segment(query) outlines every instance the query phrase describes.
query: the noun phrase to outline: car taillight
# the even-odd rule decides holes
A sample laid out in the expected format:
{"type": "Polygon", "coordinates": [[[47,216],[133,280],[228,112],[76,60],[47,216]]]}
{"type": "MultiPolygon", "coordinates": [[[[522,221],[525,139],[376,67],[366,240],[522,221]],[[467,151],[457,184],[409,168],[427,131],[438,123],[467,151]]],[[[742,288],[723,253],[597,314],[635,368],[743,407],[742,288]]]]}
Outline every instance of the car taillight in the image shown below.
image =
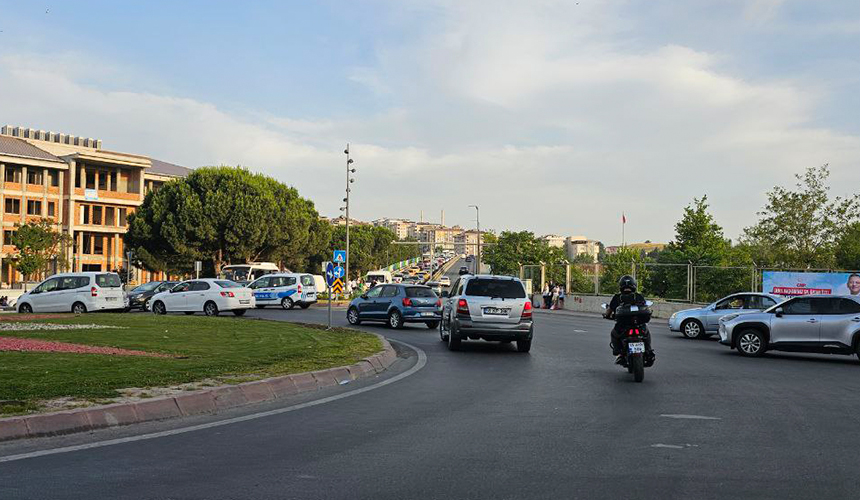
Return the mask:
{"type": "Polygon", "coordinates": [[[234,293],[229,291],[225,292],[220,292],[221,296],[224,297],[231,297],[229,298],[235,297],[234,293]]]}
{"type": "Polygon", "coordinates": [[[437,299],[436,305],[437,307],[441,307],[442,306],[442,302],[441,299],[437,299]]]}
{"type": "Polygon", "coordinates": [[[414,305],[409,297],[406,297],[402,299],[402,302],[403,306],[407,307],[411,307],[414,305]]]}
{"type": "Polygon", "coordinates": [[[91,288],[91,296],[93,297],[97,297],[98,295],[98,288],[94,286],[92,287],[91,288]]]}
{"type": "Polygon", "coordinates": [[[467,301],[464,299],[459,299],[457,305],[457,314],[459,314],[470,315],[470,314],[467,301]]]}
{"type": "Polygon", "coordinates": [[[526,301],[524,305],[521,317],[521,320],[530,319],[532,318],[532,305],[530,301],[526,301]]]}

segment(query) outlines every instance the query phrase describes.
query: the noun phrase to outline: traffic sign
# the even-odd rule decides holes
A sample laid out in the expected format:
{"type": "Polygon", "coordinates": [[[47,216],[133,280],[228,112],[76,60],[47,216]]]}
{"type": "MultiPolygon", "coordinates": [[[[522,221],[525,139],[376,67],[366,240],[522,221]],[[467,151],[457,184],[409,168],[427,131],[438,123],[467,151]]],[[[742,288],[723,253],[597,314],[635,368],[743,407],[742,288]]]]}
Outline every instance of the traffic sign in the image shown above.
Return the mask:
{"type": "Polygon", "coordinates": [[[333,261],[336,263],[345,263],[346,259],[346,251],[344,250],[334,250],[333,255],[333,261]]]}
{"type": "Polygon", "coordinates": [[[334,277],[337,278],[343,278],[345,273],[344,269],[343,267],[338,265],[334,267],[334,277]]]}
{"type": "Polygon", "coordinates": [[[339,294],[343,292],[343,284],[342,280],[338,278],[334,280],[333,284],[331,286],[331,290],[333,294],[339,294]]]}
{"type": "Polygon", "coordinates": [[[333,263],[329,262],[326,267],[326,271],[325,276],[328,286],[331,287],[337,278],[335,275],[335,267],[333,263]]]}

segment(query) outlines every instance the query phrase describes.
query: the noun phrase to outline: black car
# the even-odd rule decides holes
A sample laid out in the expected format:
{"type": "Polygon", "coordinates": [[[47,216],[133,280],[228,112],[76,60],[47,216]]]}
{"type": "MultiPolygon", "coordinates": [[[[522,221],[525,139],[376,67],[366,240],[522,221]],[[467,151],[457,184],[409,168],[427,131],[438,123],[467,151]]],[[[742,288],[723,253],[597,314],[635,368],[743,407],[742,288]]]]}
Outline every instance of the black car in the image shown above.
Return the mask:
{"type": "Polygon", "coordinates": [[[458,274],[461,275],[469,274],[469,270],[467,266],[461,266],[459,270],[458,274]]]}
{"type": "Polygon", "coordinates": [[[167,291],[179,282],[173,281],[152,281],[138,286],[128,292],[128,310],[135,309],[146,310],[146,304],[152,296],[163,291],[167,291]]]}

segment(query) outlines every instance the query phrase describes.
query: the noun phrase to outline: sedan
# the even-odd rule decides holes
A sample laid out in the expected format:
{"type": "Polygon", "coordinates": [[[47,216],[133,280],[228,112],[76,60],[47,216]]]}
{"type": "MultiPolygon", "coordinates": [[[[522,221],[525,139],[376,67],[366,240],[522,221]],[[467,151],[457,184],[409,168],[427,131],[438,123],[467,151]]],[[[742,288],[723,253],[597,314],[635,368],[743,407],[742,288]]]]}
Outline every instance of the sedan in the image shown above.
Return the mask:
{"type": "Polygon", "coordinates": [[[156,294],[150,299],[151,309],[155,314],[165,314],[169,312],[183,312],[188,315],[201,312],[208,316],[216,316],[222,311],[230,311],[237,316],[243,316],[248,309],[255,307],[255,301],[252,290],[232,281],[220,279],[198,279],[181,282],[169,290],[156,294]]]}
{"type": "Polygon", "coordinates": [[[147,302],[156,294],[170,289],[179,282],[173,281],[152,281],[152,282],[141,284],[128,292],[128,310],[133,309],[147,310],[147,302]]]}
{"type": "Polygon", "coordinates": [[[749,313],[761,311],[783,301],[781,296],[762,293],[740,293],[730,295],[704,307],[679,311],[670,316],[669,325],[671,331],[681,332],[684,337],[691,339],[701,339],[717,333],[719,326],[719,319],[723,316],[734,313],[749,313]]]}
{"type": "Polygon", "coordinates": [[[365,321],[375,321],[384,322],[392,328],[402,328],[404,323],[413,322],[425,323],[428,328],[433,329],[438,327],[441,316],[441,301],[430,287],[417,285],[403,285],[387,284],[372,288],[366,293],[350,302],[347,312],[347,321],[353,325],[358,325],[365,321]]]}
{"type": "Polygon", "coordinates": [[[449,287],[451,284],[450,278],[446,275],[442,275],[438,280],[440,285],[445,287],[449,287]]]}

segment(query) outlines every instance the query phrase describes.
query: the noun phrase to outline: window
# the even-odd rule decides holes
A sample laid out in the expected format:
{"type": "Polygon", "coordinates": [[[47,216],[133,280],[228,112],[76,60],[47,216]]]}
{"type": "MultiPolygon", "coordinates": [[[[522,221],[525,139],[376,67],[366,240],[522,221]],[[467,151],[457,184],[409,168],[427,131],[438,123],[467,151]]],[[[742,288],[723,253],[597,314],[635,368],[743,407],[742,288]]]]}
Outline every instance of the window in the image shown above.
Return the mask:
{"type": "Polygon", "coordinates": [[[100,206],[92,206],[92,224],[97,225],[102,225],[102,214],[103,208],[100,206]]]}
{"type": "Polygon", "coordinates": [[[127,209],[125,208],[119,208],[118,211],[119,226],[122,227],[126,227],[127,225],[127,209]]]}
{"type": "Polygon", "coordinates": [[[383,298],[392,298],[397,296],[398,290],[396,286],[391,285],[387,285],[383,287],[382,292],[380,296],[383,298]]]}
{"type": "Polygon", "coordinates": [[[202,281],[194,281],[196,282],[192,282],[192,285],[190,291],[203,291],[211,289],[209,283],[202,281]]]}
{"type": "Polygon", "coordinates": [[[406,288],[406,296],[412,298],[435,298],[437,297],[433,290],[427,287],[419,287],[411,286],[406,288]]]}
{"type": "Polygon", "coordinates": [[[175,286],[177,282],[165,282],[161,284],[160,284],[156,290],[156,292],[161,292],[169,290],[175,286]]]}
{"type": "Polygon", "coordinates": [[[93,249],[95,255],[104,255],[104,237],[101,235],[93,235],[93,249]]]}
{"type": "Polygon", "coordinates": [[[170,291],[175,293],[178,292],[184,292],[189,291],[191,287],[191,283],[189,282],[184,282],[177,285],[170,291]]]}
{"type": "Polygon", "coordinates": [[[81,179],[85,174],[85,172],[83,168],[78,168],[75,177],[75,187],[80,189],[81,185],[81,179]]]}
{"type": "Polygon", "coordinates": [[[83,205],[81,206],[82,214],[82,224],[90,224],[90,208],[92,208],[88,205],[83,205]]]}
{"type": "Polygon", "coordinates": [[[14,230],[4,230],[3,235],[4,240],[3,240],[5,245],[13,245],[12,239],[14,238],[15,232],[14,230]]]}
{"type": "Polygon", "coordinates": [[[274,277],[270,279],[273,280],[272,281],[270,286],[275,287],[285,287],[292,286],[296,284],[296,277],[274,277]]]}
{"type": "Polygon", "coordinates": [[[243,285],[230,281],[216,281],[215,283],[219,285],[222,288],[239,288],[243,285]]]}
{"type": "Polygon", "coordinates": [[[810,298],[799,298],[792,300],[783,305],[784,314],[789,315],[807,315],[816,314],[813,310],[813,300],[810,298]]]}
{"type": "Polygon", "coordinates": [[[96,284],[101,287],[117,288],[122,286],[121,280],[118,275],[113,273],[103,274],[96,275],[96,284]]]}
{"type": "Polygon", "coordinates": [[[83,264],[82,267],[82,271],[85,272],[99,272],[103,269],[101,264],[83,264]]]}
{"type": "Polygon", "coordinates": [[[20,214],[21,199],[6,198],[5,203],[5,213],[14,214],[20,214]]]}
{"type": "Polygon", "coordinates": [[[775,302],[772,298],[756,295],[747,296],[747,302],[746,309],[752,309],[763,310],[775,305],[775,302]]]}
{"type": "Polygon", "coordinates": [[[114,171],[109,174],[110,176],[110,182],[109,189],[112,191],[117,191],[117,173],[118,172],[114,171]]]}
{"type": "Polygon", "coordinates": [[[378,286],[369,290],[365,295],[369,298],[377,298],[379,297],[383,287],[378,286]]]}
{"type": "Polygon", "coordinates": [[[115,226],[115,209],[112,207],[105,207],[105,225],[110,226],[115,226]]]}
{"type": "Polygon", "coordinates": [[[734,296],[721,301],[715,305],[715,310],[738,309],[742,309],[744,306],[744,296],[734,296]]]}
{"type": "Polygon", "coordinates": [[[95,171],[93,170],[85,170],[86,183],[85,187],[88,189],[95,189],[95,171]]]}
{"type": "Polygon", "coordinates": [[[315,285],[315,283],[314,278],[310,275],[302,275],[301,277],[301,281],[302,285],[307,286],[311,286],[315,285]]]}
{"type": "Polygon", "coordinates": [[[56,203],[51,201],[49,201],[47,205],[47,215],[51,217],[55,216],[56,214],[56,203]]]}
{"type": "Polygon", "coordinates": [[[27,175],[27,183],[31,185],[43,185],[43,169],[37,169],[30,167],[32,168],[28,168],[27,175]]]}
{"type": "Polygon", "coordinates": [[[59,289],[63,290],[80,288],[89,285],[89,277],[84,276],[72,277],[62,277],[59,289]]]}
{"type": "Polygon", "coordinates": [[[829,314],[846,315],[855,315],[860,314],[860,304],[854,300],[846,298],[835,298],[831,299],[828,299],[831,303],[829,314]]]}
{"type": "Polygon", "coordinates": [[[510,279],[492,279],[476,278],[468,281],[466,288],[466,295],[473,296],[493,297],[504,298],[526,298],[525,290],[520,282],[510,279]]]}
{"type": "Polygon", "coordinates": [[[98,179],[98,189],[101,190],[107,190],[108,180],[109,176],[108,172],[104,171],[99,171],[98,174],[99,174],[98,179]]]}
{"type": "Polygon", "coordinates": [[[82,239],[83,241],[83,246],[82,253],[87,255],[92,254],[92,242],[91,238],[88,234],[84,234],[82,239]]]}
{"type": "Polygon", "coordinates": [[[40,285],[33,291],[37,293],[42,293],[57,290],[59,286],[60,282],[60,278],[51,278],[40,285]]]}
{"type": "Polygon", "coordinates": [[[270,285],[272,278],[263,277],[255,281],[249,285],[249,288],[253,289],[269,287],[272,285],[270,285]]]}
{"type": "Polygon", "coordinates": [[[42,211],[42,205],[41,201],[35,200],[27,200],[27,215],[41,215],[42,211]]]}
{"type": "Polygon", "coordinates": [[[5,173],[5,182],[19,183],[21,175],[21,170],[17,168],[7,166],[5,173]]]}
{"type": "Polygon", "coordinates": [[[48,170],[48,181],[50,186],[54,187],[58,187],[59,185],[59,178],[60,176],[59,171],[52,170],[48,170]]]}

